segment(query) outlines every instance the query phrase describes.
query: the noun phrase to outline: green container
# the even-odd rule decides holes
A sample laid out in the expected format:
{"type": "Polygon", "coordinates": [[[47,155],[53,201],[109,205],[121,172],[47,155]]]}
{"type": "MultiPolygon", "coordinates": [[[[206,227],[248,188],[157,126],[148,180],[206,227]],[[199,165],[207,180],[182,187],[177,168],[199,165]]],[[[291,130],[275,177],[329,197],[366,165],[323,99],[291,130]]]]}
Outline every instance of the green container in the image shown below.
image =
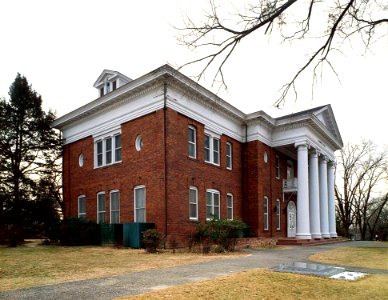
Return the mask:
{"type": "Polygon", "coordinates": [[[101,245],[122,245],[123,243],[123,224],[100,224],[101,234],[101,245]]]}
{"type": "Polygon", "coordinates": [[[152,223],[139,223],[135,222],[137,223],[131,223],[123,224],[123,244],[125,247],[138,248],[143,248],[142,235],[143,232],[149,229],[154,229],[156,224],[152,223]]]}

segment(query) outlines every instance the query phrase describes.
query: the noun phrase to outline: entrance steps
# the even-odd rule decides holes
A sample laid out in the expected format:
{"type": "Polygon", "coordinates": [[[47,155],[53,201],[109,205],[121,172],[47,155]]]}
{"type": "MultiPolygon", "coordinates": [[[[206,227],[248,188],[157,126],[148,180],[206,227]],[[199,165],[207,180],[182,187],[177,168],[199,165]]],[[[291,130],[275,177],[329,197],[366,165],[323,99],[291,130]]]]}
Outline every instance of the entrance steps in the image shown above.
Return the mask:
{"type": "Polygon", "coordinates": [[[304,246],[308,246],[321,245],[335,243],[349,241],[349,239],[348,238],[340,237],[335,237],[337,238],[332,238],[312,239],[306,239],[286,238],[280,238],[278,239],[276,244],[279,245],[285,245],[304,246]]]}

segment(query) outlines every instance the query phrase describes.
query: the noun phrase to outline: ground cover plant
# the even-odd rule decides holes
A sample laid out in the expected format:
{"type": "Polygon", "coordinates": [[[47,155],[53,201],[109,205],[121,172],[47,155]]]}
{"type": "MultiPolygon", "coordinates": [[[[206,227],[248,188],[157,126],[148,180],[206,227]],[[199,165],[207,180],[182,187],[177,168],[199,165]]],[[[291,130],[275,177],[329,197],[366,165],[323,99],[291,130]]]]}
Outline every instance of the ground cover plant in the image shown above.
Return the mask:
{"type": "Polygon", "coordinates": [[[221,258],[225,258],[229,257],[225,255],[210,255],[204,256],[199,254],[187,253],[179,253],[173,254],[168,251],[161,251],[157,254],[148,254],[144,250],[124,249],[120,249],[111,247],[79,246],[70,247],[62,246],[47,246],[26,244],[16,248],[0,247],[0,292],[5,290],[77,280],[102,277],[119,274],[127,272],[133,272],[149,269],[169,267],[186,264],[191,264],[221,258]]]}

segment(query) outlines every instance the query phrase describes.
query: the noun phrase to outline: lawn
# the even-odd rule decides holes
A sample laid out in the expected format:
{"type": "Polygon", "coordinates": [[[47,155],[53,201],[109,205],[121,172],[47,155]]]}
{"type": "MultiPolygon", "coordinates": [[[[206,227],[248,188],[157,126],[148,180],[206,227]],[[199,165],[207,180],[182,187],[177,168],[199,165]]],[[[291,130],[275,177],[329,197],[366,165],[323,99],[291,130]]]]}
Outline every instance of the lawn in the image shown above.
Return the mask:
{"type": "Polygon", "coordinates": [[[16,248],[0,247],[0,291],[68,281],[101,277],[149,269],[169,267],[178,265],[195,263],[220,258],[225,258],[231,256],[219,255],[214,255],[204,256],[199,254],[181,253],[173,254],[169,252],[165,252],[157,254],[147,254],[144,250],[120,249],[109,247],[72,247],[31,245],[27,244],[16,248]]]}
{"type": "MultiPolygon", "coordinates": [[[[258,269],[239,273],[225,277],[187,284],[137,296],[122,298],[123,299],[180,299],[185,298],[198,299],[313,299],[388,299],[388,275],[370,275],[355,282],[343,281],[318,277],[284,273],[279,273],[263,269],[258,269]]],[[[382,269],[388,270],[388,247],[341,247],[334,250],[318,253],[309,258],[318,262],[342,265],[382,269]]]]}

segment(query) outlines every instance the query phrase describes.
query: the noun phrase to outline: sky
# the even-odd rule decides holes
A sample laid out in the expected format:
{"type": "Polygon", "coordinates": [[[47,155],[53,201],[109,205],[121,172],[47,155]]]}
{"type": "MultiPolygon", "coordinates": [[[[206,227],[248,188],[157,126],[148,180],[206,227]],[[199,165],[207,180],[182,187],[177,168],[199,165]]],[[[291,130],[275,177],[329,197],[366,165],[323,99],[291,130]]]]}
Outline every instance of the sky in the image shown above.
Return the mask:
{"type": "MultiPolygon", "coordinates": [[[[0,48],[0,96],[8,98],[9,87],[18,73],[24,75],[35,90],[42,96],[44,109],[52,109],[59,117],[97,98],[98,92],[92,85],[104,69],[115,70],[135,79],[167,63],[177,67],[195,58],[195,53],[177,42],[180,32],[174,28],[182,26],[182,21],[187,15],[199,21],[208,5],[208,0],[153,0],[133,1],[117,0],[103,1],[97,0],[69,1],[35,0],[1,0],[0,5],[0,30],[2,42],[0,48]]],[[[372,140],[379,145],[388,145],[386,130],[388,84],[387,80],[388,60],[388,38],[382,39],[372,47],[372,51],[364,53],[362,45],[356,43],[345,47],[343,53],[337,53],[332,60],[339,78],[326,69],[311,94],[311,73],[305,74],[299,83],[297,100],[289,99],[281,109],[276,109],[273,105],[278,98],[280,88],[290,80],[312,51],[311,43],[281,43],[277,36],[264,36],[258,33],[240,43],[225,69],[228,90],[219,90],[217,86],[212,86],[212,77],[207,75],[200,83],[245,113],[263,110],[274,117],[326,104],[331,104],[344,142],[357,143],[363,138],[372,140]]],[[[195,76],[198,71],[195,66],[181,70],[186,76],[195,76]]]]}

